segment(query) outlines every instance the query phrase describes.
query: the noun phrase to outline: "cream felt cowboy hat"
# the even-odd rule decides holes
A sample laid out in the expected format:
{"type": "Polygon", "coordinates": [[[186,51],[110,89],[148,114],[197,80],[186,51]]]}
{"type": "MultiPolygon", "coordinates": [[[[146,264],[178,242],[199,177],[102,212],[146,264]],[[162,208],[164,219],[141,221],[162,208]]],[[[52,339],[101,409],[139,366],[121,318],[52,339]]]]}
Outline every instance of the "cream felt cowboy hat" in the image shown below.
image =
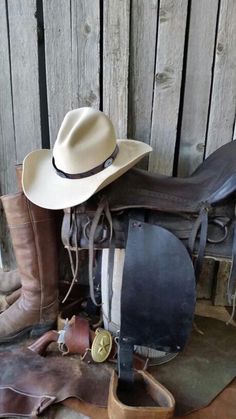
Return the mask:
{"type": "Polygon", "coordinates": [[[68,112],[63,121],[56,140],[53,150],[42,149],[31,152],[25,158],[23,164],[23,190],[28,199],[40,207],[51,209],[61,209],[74,206],[84,202],[97,192],[115,180],[137,163],[141,158],[152,150],[150,146],[142,142],[116,138],[113,125],[109,118],[102,112],[92,108],[84,107],[68,112]]]}

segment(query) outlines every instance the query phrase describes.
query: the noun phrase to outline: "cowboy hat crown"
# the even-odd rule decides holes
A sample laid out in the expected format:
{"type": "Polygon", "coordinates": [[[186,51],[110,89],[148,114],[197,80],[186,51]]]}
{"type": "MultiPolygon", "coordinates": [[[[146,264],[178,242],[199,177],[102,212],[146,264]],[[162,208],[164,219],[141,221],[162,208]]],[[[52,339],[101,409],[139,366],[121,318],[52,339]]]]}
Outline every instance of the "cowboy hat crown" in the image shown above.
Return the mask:
{"type": "Polygon", "coordinates": [[[61,209],[78,205],[84,202],[97,192],[105,187],[122,175],[153,149],[143,142],[128,139],[117,139],[112,122],[103,112],[90,108],[78,108],[68,112],[63,121],[54,146],[52,150],[42,149],[33,151],[26,156],[23,162],[23,174],[22,181],[24,193],[30,201],[41,207],[51,209],[61,209]]]}
{"type": "Polygon", "coordinates": [[[115,150],[116,146],[116,137],[113,125],[109,118],[104,113],[91,108],[80,108],[68,112],[63,121],[54,146],[53,153],[54,160],[56,167],[61,171],[70,174],[78,174],[90,171],[100,165],[107,161],[115,150]]]}

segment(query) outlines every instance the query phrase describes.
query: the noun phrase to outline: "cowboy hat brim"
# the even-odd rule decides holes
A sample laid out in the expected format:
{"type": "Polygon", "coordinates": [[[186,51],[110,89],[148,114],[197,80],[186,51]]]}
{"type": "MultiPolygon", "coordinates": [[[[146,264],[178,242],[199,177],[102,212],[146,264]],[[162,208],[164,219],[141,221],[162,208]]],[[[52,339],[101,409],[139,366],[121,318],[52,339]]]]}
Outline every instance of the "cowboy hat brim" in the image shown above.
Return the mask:
{"type": "Polygon", "coordinates": [[[61,209],[78,205],[87,200],[98,191],[114,181],[138,162],[138,161],[152,150],[150,146],[142,142],[133,140],[116,140],[120,150],[113,163],[108,167],[98,173],[88,177],[79,179],[72,179],[64,178],[58,175],[55,170],[52,163],[52,150],[44,149],[37,150],[30,153],[26,156],[23,162],[23,171],[22,180],[24,192],[28,199],[38,206],[49,209],[61,209]]]}

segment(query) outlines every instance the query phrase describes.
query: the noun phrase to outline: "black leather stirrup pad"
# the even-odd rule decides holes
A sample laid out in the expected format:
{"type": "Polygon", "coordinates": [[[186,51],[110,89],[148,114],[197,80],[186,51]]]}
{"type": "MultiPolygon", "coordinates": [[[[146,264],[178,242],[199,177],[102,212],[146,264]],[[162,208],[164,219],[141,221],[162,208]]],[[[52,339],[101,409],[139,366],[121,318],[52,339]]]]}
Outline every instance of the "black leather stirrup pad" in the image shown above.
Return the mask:
{"type": "Polygon", "coordinates": [[[195,280],[194,271],[191,259],[186,249],[177,237],[164,228],[130,219],[124,267],[121,297],[121,326],[120,330],[118,367],[120,380],[124,382],[132,382],[133,353],[134,345],[140,345],[168,352],[182,351],[190,332],[192,324],[195,304],[195,280]]]}

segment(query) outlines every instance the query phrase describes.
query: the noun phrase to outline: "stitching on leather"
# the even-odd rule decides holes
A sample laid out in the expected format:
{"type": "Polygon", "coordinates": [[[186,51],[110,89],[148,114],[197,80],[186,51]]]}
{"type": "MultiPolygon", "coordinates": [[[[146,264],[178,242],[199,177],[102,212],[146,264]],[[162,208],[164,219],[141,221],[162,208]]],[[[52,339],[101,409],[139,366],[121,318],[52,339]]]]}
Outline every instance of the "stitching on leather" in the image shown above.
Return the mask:
{"type": "Polygon", "coordinates": [[[56,298],[53,302],[48,305],[44,306],[41,307],[44,309],[46,309],[52,307],[59,302],[57,300],[56,298]]]}
{"type": "MultiPolygon", "coordinates": [[[[158,192],[153,192],[148,190],[142,189],[138,189],[141,190],[145,197],[147,196],[156,197],[160,197],[165,198],[171,201],[175,201],[189,203],[190,205],[194,205],[194,202],[185,198],[182,198],[175,195],[171,195],[166,193],[158,192]]],[[[197,202],[197,205],[199,205],[199,202],[197,202]]],[[[129,192],[128,190],[127,192],[129,192]]]]}

